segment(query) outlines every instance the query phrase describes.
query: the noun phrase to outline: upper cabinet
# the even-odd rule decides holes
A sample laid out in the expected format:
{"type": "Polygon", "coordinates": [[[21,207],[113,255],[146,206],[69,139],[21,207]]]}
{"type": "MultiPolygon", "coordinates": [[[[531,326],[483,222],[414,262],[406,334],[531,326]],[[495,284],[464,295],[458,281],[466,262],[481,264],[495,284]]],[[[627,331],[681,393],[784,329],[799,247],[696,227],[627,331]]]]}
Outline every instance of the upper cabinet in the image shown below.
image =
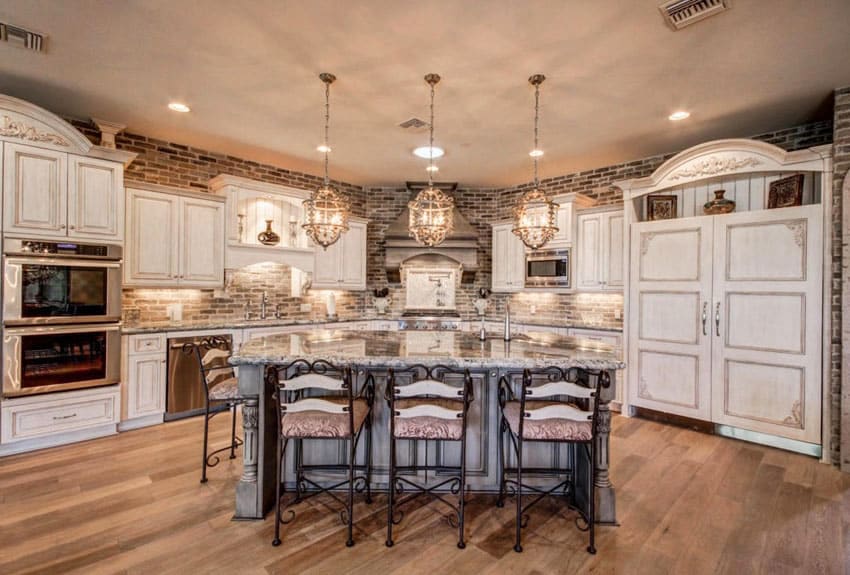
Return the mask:
{"type": "Polygon", "coordinates": [[[576,220],[576,290],[606,290],[619,291],[623,289],[623,248],[623,211],[595,211],[578,213],[576,220]]]}
{"type": "Polygon", "coordinates": [[[315,247],[312,288],[321,289],[366,290],[367,230],[367,220],[359,218],[349,217],[349,230],[340,236],[339,240],[324,250],[320,247],[315,247]]]}
{"type": "Polygon", "coordinates": [[[550,242],[546,244],[545,249],[568,247],[575,241],[575,231],[577,210],[593,206],[595,202],[592,198],[579,193],[571,193],[558,196],[552,198],[553,201],[558,204],[557,221],[558,231],[550,242]]]}
{"type": "Polygon", "coordinates": [[[523,290],[525,282],[525,247],[521,240],[512,232],[513,222],[493,224],[492,251],[492,283],[491,288],[493,292],[513,292],[523,290]]]}
{"type": "Polygon", "coordinates": [[[147,189],[127,188],[127,239],[125,253],[124,286],[137,286],[216,288],[224,285],[224,204],[220,198],[144,184],[147,189]]]}
{"type": "Polygon", "coordinates": [[[0,140],[3,150],[2,188],[3,206],[3,232],[15,236],[38,239],[64,238],[122,243],[124,235],[124,209],[123,168],[135,158],[135,154],[94,145],[68,123],[49,112],[32,104],[0,94],[0,140]]]}

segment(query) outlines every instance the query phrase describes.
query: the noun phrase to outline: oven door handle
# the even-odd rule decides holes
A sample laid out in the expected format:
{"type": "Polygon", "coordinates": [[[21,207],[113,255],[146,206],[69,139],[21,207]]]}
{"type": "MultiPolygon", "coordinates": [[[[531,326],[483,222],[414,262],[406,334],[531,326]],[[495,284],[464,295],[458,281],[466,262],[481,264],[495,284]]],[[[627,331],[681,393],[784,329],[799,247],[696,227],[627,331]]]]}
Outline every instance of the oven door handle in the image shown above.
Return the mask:
{"type": "Polygon", "coordinates": [[[12,327],[6,327],[4,331],[9,336],[47,335],[54,334],[80,333],[103,332],[118,332],[121,328],[121,324],[92,324],[78,325],[58,325],[42,326],[12,327]]]}
{"type": "Polygon", "coordinates": [[[118,269],[122,266],[120,260],[103,261],[99,260],[75,259],[63,259],[51,257],[35,257],[7,256],[5,260],[7,264],[20,265],[33,265],[63,267],[78,267],[114,269],[118,269]]]}

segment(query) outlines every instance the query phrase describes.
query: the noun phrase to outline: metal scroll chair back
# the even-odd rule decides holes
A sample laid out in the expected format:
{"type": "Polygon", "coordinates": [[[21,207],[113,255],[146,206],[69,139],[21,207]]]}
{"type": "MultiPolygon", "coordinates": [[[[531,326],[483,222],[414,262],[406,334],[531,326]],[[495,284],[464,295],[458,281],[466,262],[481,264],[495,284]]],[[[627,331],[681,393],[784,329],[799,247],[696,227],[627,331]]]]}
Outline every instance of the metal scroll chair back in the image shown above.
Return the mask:
{"type": "Polygon", "coordinates": [[[214,336],[202,340],[197,344],[187,343],[186,346],[191,346],[196,354],[201,372],[202,380],[211,399],[217,399],[217,391],[222,391],[219,386],[232,383],[236,378],[235,368],[228,363],[232,352],[228,339],[214,336]]]}

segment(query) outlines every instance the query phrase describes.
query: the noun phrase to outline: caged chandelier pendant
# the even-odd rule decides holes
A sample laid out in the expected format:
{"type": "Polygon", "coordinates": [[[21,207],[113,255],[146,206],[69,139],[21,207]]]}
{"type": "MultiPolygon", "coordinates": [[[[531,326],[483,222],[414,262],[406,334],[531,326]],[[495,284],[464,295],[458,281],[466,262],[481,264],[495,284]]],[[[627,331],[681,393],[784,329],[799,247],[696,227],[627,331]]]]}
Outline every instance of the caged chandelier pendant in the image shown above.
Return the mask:
{"type": "Polygon", "coordinates": [[[329,118],[329,98],[330,84],[337,80],[333,74],[323,73],[318,76],[325,85],[325,109],[324,142],[318,149],[324,153],[324,182],[303,204],[305,215],[305,222],[302,226],[311,240],[325,249],[336,242],[344,232],[348,231],[349,227],[348,222],[350,208],[348,198],[333,188],[330,184],[328,168],[328,155],[331,149],[328,144],[329,118]]]}
{"type": "Polygon", "coordinates": [[[429,247],[434,247],[443,242],[453,229],[453,215],[454,199],[433,185],[433,174],[436,170],[434,163],[434,104],[435,86],[440,80],[440,76],[436,74],[428,74],[424,78],[430,87],[430,128],[428,179],[428,186],[419,192],[415,199],[408,203],[409,213],[409,230],[412,237],[419,243],[429,247]]]}
{"type": "Polygon", "coordinates": [[[538,147],[539,97],[540,85],[545,79],[545,75],[537,74],[530,77],[529,81],[535,88],[534,144],[534,148],[530,153],[533,159],[534,175],[533,188],[523,194],[514,210],[514,218],[513,233],[519,237],[526,246],[532,249],[539,249],[552,240],[559,228],[556,226],[558,205],[548,199],[545,193],[539,188],[538,167],[538,158],[544,154],[538,147]]]}

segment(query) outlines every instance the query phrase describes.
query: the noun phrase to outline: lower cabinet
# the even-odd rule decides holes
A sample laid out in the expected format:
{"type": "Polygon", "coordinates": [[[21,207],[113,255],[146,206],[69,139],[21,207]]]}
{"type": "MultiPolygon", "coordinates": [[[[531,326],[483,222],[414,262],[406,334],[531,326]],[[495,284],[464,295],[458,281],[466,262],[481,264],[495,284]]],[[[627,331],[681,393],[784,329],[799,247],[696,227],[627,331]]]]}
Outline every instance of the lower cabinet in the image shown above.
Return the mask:
{"type": "Polygon", "coordinates": [[[115,433],[119,416],[120,394],[119,386],[113,385],[104,387],[28,397],[5,399],[0,407],[0,455],[8,454],[63,444],[115,433]]]}
{"type": "Polygon", "coordinates": [[[126,430],[162,422],[165,409],[166,371],[166,334],[143,334],[124,337],[124,375],[122,379],[124,388],[121,430],[126,430]]]}

